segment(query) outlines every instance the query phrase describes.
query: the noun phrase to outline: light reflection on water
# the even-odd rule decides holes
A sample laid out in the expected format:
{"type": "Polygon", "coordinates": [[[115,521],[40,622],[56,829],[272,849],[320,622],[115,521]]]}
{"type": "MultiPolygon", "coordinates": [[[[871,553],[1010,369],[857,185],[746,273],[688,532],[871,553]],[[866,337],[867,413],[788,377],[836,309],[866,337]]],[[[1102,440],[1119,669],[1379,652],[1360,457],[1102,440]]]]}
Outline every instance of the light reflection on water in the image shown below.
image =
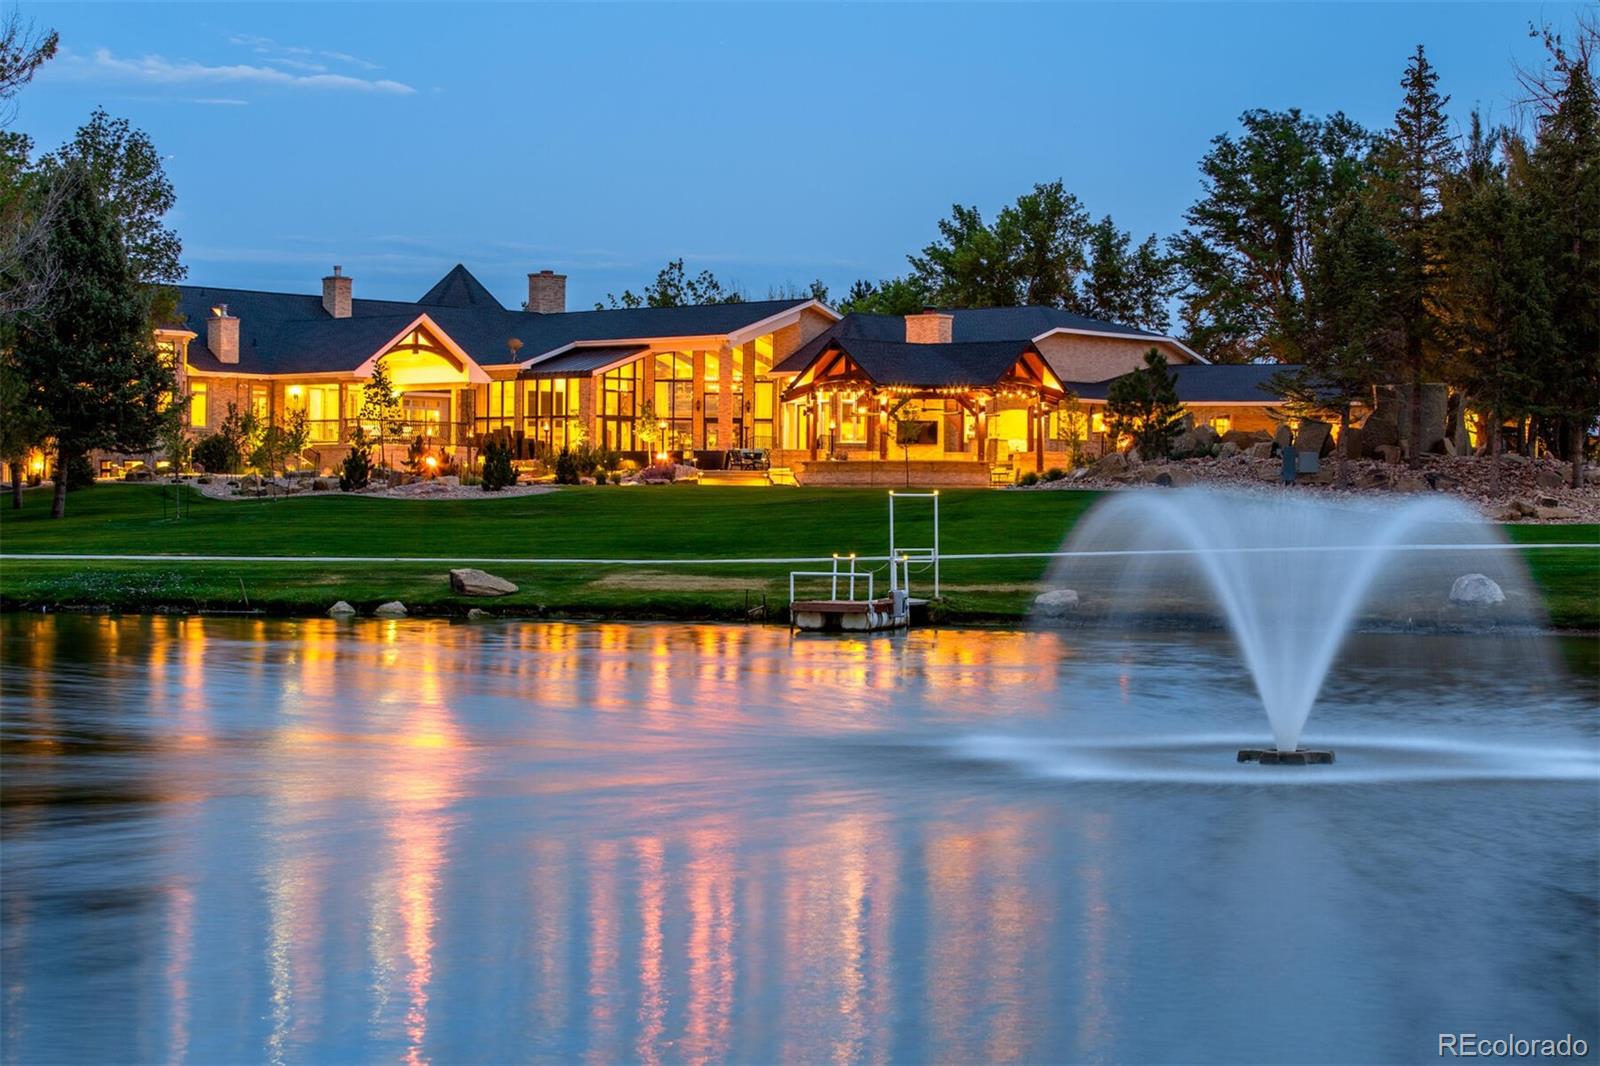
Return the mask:
{"type": "Polygon", "coordinates": [[[1181,634],[1134,641],[1039,633],[921,631],[893,638],[818,641],[760,628],[9,616],[4,621],[4,877],[0,884],[1,1007],[6,1061],[584,1060],[589,1062],[1413,1059],[1433,1053],[1438,1031],[1597,1034],[1594,680],[1530,674],[1516,648],[1480,638],[1387,637],[1353,644],[1307,734],[1361,738],[1337,769],[1358,775],[1323,789],[1230,762],[1229,742],[1266,739],[1264,720],[1224,641],[1181,634]],[[1490,770],[1470,780],[1416,781],[1415,772],[1473,748],[1563,752],[1567,774],[1490,770]],[[1071,772],[1087,745],[1102,774],[1071,772]]]}

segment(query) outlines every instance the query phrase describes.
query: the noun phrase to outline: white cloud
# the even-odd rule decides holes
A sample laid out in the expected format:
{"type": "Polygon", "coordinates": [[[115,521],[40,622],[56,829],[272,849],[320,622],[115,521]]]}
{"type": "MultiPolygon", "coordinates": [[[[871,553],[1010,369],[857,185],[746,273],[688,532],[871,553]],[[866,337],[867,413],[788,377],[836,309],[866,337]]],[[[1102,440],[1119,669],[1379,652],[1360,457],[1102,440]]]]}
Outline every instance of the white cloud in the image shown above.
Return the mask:
{"type": "Polygon", "coordinates": [[[293,73],[270,66],[243,64],[208,65],[188,60],[176,60],[155,54],[134,58],[117,57],[109,49],[99,48],[89,58],[67,54],[57,68],[62,74],[83,79],[112,79],[164,85],[225,84],[237,85],[256,84],[297,89],[354,91],[401,95],[415,94],[416,90],[407,84],[389,79],[372,79],[332,73],[293,73]]]}
{"type": "Polygon", "coordinates": [[[300,46],[281,44],[271,38],[247,34],[235,34],[229,37],[229,43],[250,48],[256,53],[282,65],[300,68],[326,69],[326,65],[314,60],[326,60],[365,70],[378,70],[380,65],[348,53],[300,46]]]}

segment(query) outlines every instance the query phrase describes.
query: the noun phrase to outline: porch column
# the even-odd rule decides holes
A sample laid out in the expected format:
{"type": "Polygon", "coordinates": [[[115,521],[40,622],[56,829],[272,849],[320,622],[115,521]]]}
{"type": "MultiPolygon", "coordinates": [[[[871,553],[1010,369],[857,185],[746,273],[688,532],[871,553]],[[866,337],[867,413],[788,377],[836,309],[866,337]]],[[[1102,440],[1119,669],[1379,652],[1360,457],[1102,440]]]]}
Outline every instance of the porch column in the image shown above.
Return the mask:
{"type": "Polygon", "coordinates": [[[821,431],[821,409],[818,395],[814,390],[811,395],[811,403],[809,407],[809,453],[811,461],[816,461],[819,457],[819,439],[821,431]]]}
{"type": "Polygon", "coordinates": [[[704,432],[704,413],[703,409],[705,384],[705,352],[695,351],[692,358],[692,387],[693,393],[692,416],[692,446],[696,449],[706,448],[704,432]]]}
{"type": "Polygon", "coordinates": [[[1036,406],[1037,416],[1037,427],[1034,433],[1036,444],[1035,452],[1036,462],[1036,472],[1042,473],[1044,469],[1046,441],[1045,442],[1048,415],[1042,402],[1036,406]]]}
{"type": "Polygon", "coordinates": [[[751,341],[741,346],[740,353],[743,370],[743,401],[735,416],[741,427],[741,442],[746,447],[754,447],[754,411],[756,392],[764,386],[758,381],[755,368],[756,354],[755,342],[751,341]]]}
{"type": "MultiPolygon", "coordinates": [[[[513,439],[520,435],[525,436],[524,423],[523,397],[524,391],[523,384],[520,379],[513,377],[502,386],[513,389],[513,439]]],[[[518,449],[518,457],[521,458],[521,449],[519,444],[518,449]]]]}
{"type": "Polygon", "coordinates": [[[733,405],[733,363],[735,356],[735,349],[725,341],[720,347],[718,352],[719,374],[719,388],[717,420],[717,448],[726,450],[732,446],[734,438],[732,430],[734,418],[733,405]]]}
{"type": "Polygon", "coordinates": [[[338,425],[337,441],[342,444],[349,442],[349,430],[347,417],[348,391],[350,386],[342,381],[338,386],[338,409],[337,413],[338,425]]]}
{"type": "Polygon", "coordinates": [[[980,463],[987,462],[987,425],[990,400],[986,395],[979,399],[976,421],[975,442],[977,450],[977,458],[980,463]]]}

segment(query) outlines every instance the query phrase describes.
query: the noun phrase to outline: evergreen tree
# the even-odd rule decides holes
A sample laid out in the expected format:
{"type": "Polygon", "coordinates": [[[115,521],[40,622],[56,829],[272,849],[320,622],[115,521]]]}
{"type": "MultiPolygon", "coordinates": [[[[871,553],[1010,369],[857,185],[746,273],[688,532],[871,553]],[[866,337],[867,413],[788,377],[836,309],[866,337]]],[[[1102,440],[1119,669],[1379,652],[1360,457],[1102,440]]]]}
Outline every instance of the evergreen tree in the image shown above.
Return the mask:
{"type": "Polygon", "coordinates": [[[1529,373],[1552,341],[1549,290],[1538,253],[1537,232],[1525,189],[1510,180],[1501,145],[1519,146],[1507,131],[1488,129],[1474,111],[1461,168],[1447,183],[1443,202],[1442,246],[1444,271],[1441,301],[1445,333],[1452,356],[1448,375],[1480,404],[1495,492],[1500,491],[1502,426],[1507,417],[1528,414],[1534,381],[1529,373]]]}
{"type": "MultiPolygon", "coordinates": [[[[1373,385],[1380,381],[1396,340],[1388,295],[1393,283],[1395,253],[1364,196],[1357,195],[1333,212],[1326,228],[1313,242],[1311,269],[1307,272],[1304,297],[1296,306],[1291,328],[1300,339],[1301,364],[1274,376],[1270,386],[1284,394],[1290,407],[1310,412],[1338,410],[1341,440],[1349,430],[1352,405],[1370,397],[1373,385]]],[[[1342,487],[1348,483],[1345,448],[1336,450],[1337,481],[1342,487]]]]}
{"type": "Polygon", "coordinates": [[[57,469],[52,517],[64,516],[67,470],[83,463],[90,449],[145,451],[152,447],[161,427],[163,404],[175,387],[173,371],[159,358],[149,329],[150,295],[130,262],[119,225],[89,174],[75,168],[59,176],[71,182],[52,224],[47,242],[55,259],[57,279],[39,311],[21,320],[14,357],[16,368],[28,385],[28,404],[39,412],[57,450],[57,469]]]}
{"type": "Polygon", "coordinates": [[[1183,280],[1183,325],[1190,343],[1220,362],[1301,361],[1301,338],[1296,332],[1297,306],[1304,297],[1313,261],[1313,244],[1332,212],[1364,184],[1371,137],[1360,125],[1339,113],[1320,119],[1293,109],[1281,112],[1254,110],[1241,115],[1242,135],[1220,134],[1200,164],[1204,194],[1186,213],[1187,228],[1170,243],[1183,280]]]}
{"type": "Polygon", "coordinates": [[[1176,374],[1170,370],[1164,356],[1154,347],[1145,354],[1145,367],[1128,373],[1112,381],[1108,389],[1106,408],[1108,430],[1116,437],[1130,436],[1143,459],[1164,458],[1170,453],[1172,439],[1181,429],[1183,409],[1176,390],[1176,374]]]}
{"type": "Polygon", "coordinates": [[[384,468],[388,470],[387,443],[404,435],[407,427],[403,417],[403,408],[398,391],[394,388],[384,358],[379,358],[374,364],[370,378],[363,387],[362,400],[358,415],[361,422],[374,424],[384,468]]]}
{"type": "Polygon", "coordinates": [[[1449,98],[1437,92],[1437,75],[1420,44],[1407,64],[1401,83],[1405,95],[1380,152],[1387,228],[1398,252],[1393,291],[1401,341],[1397,372],[1409,389],[1409,424],[1401,434],[1409,439],[1408,456],[1412,468],[1422,464],[1422,383],[1437,353],[1440,340],[1440,206],[1442,189],[1452,171],[1455,153],[1443,109],[1449,98]]]}
{"type": "Polygon", "coordinates": [[[1168,333],[1170,322],[1167,301],[1175,292],[1176,261],[1162,251],[1160,244],[1153,234],[1135,248],[1130,248],[1131,234],[1117,228],[1109,214],[1093,226],[1088,237],[1088,267],[1083,276],[1073,309],[1088,316],[1164,334],[1168,333]]]}
{"type": "Polygon", "coordinates": [[[1565,424],[1565,450],[1572,464],[1571,483],[1575,488],[1583,485],[1584,444],[1588,432],[1600,415],[1600,91],[1594,70],[1593,37],[1575,51],[1563,50],[1558,39],[1546,38],[1550,46],[1552,95],[1538,117],[1537,139],[1526,166],[1529,199],[1535,216],[1554,329],[1537,371],[1541,380],[1535,407],[1565,424]]]}

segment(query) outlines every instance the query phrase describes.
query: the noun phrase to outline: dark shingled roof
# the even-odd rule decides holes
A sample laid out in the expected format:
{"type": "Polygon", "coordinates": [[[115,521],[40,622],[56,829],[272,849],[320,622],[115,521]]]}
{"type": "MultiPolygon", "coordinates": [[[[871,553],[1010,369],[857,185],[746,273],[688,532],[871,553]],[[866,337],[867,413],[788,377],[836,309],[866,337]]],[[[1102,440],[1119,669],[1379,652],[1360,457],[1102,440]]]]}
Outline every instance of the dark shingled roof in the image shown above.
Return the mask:
{"type": "MultiPolygon", "coordinates": [[[[1011,341],[1025,343],[1054,329],[1062,328],[1166,340],[1159,334],[1047,307],[1013,307],[1007,308],[960,309],[942,311],[953,316],[952,338],[955,343],[1011,341]]],[[[773,370],[778,373],[799,373],[832,339],[857,338],[884,341],[905,341],[905,320],[903,316],[851,313],[779,363],[773,370]]]]}
{"type": "Polygon", "coordinates": [[[456,307],[485,307],[505,311],[503,305],[459,262],[434,286],[418,300],[419,304],[456,307]]]}
{"type": "Polygon", "coordinates": [[[993,385],[1033,346],[1027,341],[1000,341],[941,343],[912,343],[902,340],[894,341],[847,338],[833,342],[880,386],[947,387],[977,387],[993,385]]]}
{"type": "Polygon", "coordinates": [[[648,345],[620,345],[576,348],[541,361],[523,371],[520,376],[527,378],[553,378],[586,374],[615,362],[648,351],[648,345]]]}
{"type": "Polygon", "coordinates": [[[464,267],[456,266],[418,302],[354,299],[350,319],[332,319],[323,308],[320,296],[179,285],[179,312],[188,328],[200,335],[189,346],[189,363],[201,371],[247,374],[352,372],[424,312],[479,365],[507,365],[580,342],[624,341],[655,337],[724,336],[811,301],[796,299],[665,308],[638,308],[541,314],[505,309],[464,267]],[[223,304],[240,320],[240,363],[223,365],[206,346],[206,322],[212,307],[223,304]],[[515,356],[507,345],[514,338],[523,344],[515,356]]]}
{"type": "MultiPolygon", "coordinates": [[[[1293,368],[1280,364],[1232,364],[1226,365],[1180,364],[1170,368],[1176,375],[1176,387],[1181,402],[1190,405],[1217,405],[1282,401],[1281,394],[1264,387],[1274,375],[1293,368]]],[[[1112,378],[1097,383],[1066,382],[1066,387],[1080,399],[1088,401],[1105,401],[1112,378]]]]}

